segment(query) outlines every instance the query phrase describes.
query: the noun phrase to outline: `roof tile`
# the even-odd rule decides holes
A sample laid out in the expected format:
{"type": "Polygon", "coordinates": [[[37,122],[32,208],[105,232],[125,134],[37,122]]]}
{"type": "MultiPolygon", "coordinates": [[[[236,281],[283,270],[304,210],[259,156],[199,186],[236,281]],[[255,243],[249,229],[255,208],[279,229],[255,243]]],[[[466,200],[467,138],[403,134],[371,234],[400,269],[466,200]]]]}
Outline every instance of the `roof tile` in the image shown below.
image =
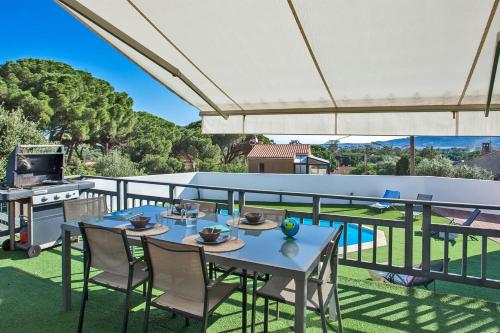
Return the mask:
{"type": "Polygon", "coordinates": [[[311,149],[310,145],[306,144],[257,144],[251,150],[247,157],[252,158],[293,158],[297,155],[311,155],[311,149]]]}

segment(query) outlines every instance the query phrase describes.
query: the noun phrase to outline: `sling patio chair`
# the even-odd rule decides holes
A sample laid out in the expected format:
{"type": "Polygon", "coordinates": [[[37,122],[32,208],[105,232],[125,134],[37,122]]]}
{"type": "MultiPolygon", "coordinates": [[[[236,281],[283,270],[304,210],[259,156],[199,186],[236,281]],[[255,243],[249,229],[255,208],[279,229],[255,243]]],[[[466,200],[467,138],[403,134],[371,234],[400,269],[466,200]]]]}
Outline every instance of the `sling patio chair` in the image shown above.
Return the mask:
{"type": "MultiPolygon", "coordinates": [[[[369,206],[370,208],[378,210],[379,212],[383,212],[383,211],[394,207],[394,204],[389,202],[382,202],[382,201],[373,204],[369,206]]],[[[396,190],[392,190],[386,189],[383,198],[388,199],[400,199],[400,192],[396,190]]]]}
{"type": "Polygon", "coordinates": [[[180,202],[181,204],[188,203],[195,204],[199,204],[200,206],[199,211],[202,212],[209,214],[215,214],[217,211],[217,203],[204,201],[193,200],[181,199],[180,202]]]}
{"type": "MultiPolygon", "coordinates": [[[[423,205],[416,205],[413,210],[413,219],[415,219],[422,215],[423,211],[423,205]]],[[[425,201],[432,201],[433,197],[433,195],[429,194],[425,194],[419,193],[417,196],[416,200],[425,201]]],[[[405,211],[402,211],[401,213],[401,217],[404,218],[406,214],[405,215],[405,211]]]]}
{"type": "MultiPolygon", "coordinates": [[[[241,206],[240,209],[241,217],[248,213],[261,213],[265,218],[277,222],[279,226],[287,216],[287,211],[278,209],[264,208],[245,206],[241,206]]],[[[269,278],[269,276],[255,272],[247,272],[247,275],[253,275],[253,283],[252,287],[255,291],[257,284],[257,280],[263,281],[267,281],[269,278]]],[[[210,276],[216,276],[218,272],[224,273],[228,268],[224,266],[220,265],[214,265],[210,264],[209,268],[210,276]]],[[[242,283],[244,275],[242,269],[235,269],[231,274],[240,277],[240,282],[242,283]]],[[[277,302],[276,307],[276,318],[279,318],[279,305],[277,302]]],[[[268,301],[266,299],[266,304],[268,301]]]]}
{"type": "MultiPolygon", "coordinates": [[[[206,266],[205,253],[203,247],[199,246],[175,243],[143,236],[141,237],[149,274],[144,323],[144,332],[148,332],[149,316],[151,306],[184,316],[187,324],[190,318],[201,322],[201,332],[206,332],[208,317],[241,286],[237,283],[226,283],[222,281],[231,273],[232,268],[215,280],[209,280],[206,266]],[[163,292],[160,296],[153,298],[152,293],[153,289],[163,292]]],[[[246,313],[246,304],[242,304],[242,310],[246,313]]]]}
{"type": "MultiPolygon", "coordinates": [[[[417,276],[388,272],[369,270],[369,274],[372,280],[382,282],[395,284],[407,287],[423,286],[427,289],[430,284],[434,282],[434,291],[435,289],[435,280],[429,277],[417,276]]],[[[440,259],[441,260],[435,260],[430,262],[430,270],[439,272],[443,271],[444,264],[444,260],[440,259]]],[[[413,268],[418,269],[422,269],[422,264],[413,266],[413,268]]]]}
{"type": "MultiPolygon", "coordinates": [[[[335,232],[331,242],[327,246],[320,267],[318,277],[309,277],[307,289],[307,308],[319,313],[321,317],[322,329],[324,333],[328,331],[326,317],[326,309],[333,296],[335,302],[337,318],[340,332],[343,332],[341,315],[338,294],[337,276],[338,262],[338,250],[340,237],[344,226],[342,224],[335,232]]],[[[259,289],[254,291],[254,296],[252,300],[252,331],[254,331],[255,325],[256,300],[258,296],[266,299],[293,305],[295,302],[295,283],[293,279],[279,276],[273,276],[259,289]]],[[[265,303],[264,316],[264,332],[268,332],[268,314],[269,312],[268,303],[265,303]]]]}
{"type": "MultiPolygon", "coordinates": [[[[72,221],[84,222],[90,219],[96,219],[101,218],[108,213],[106,198],[105,196],[97,196],[99,197],[86,198],[71,200],[67,200],[63,202],[63,208],[64,218],[65,222],[72,221]]],[[[77,237],[75,237],[75,241],[72,245],[72,248],[83,251],[83,242],[78,241],[77,237]]]]}
{"type": "MultiPolygon", "coordinates": [[[[245,206],[241,206],[239,210],[242,218],[246,213],[261,213],[265,218],[277,222],[279,226],[287,216],[287,211],[285,210],[265,208],[253,207],[245,206]]],[[[227,267],[219,265],[211,265],[209,272],[211,277],[213,273],[215,276],[217,272],[225,272],[227,269],[227,267]]],[[[243,273],[241,269],[236,269],[232,274],[242,277],[243,273]]],[[[256,272],[247,272],[250,274],[259,274],[256,272]]]]}
{"type": "Polygon", "coordinates": [[[78,332],[82,332],[85,309],[85,306],[88,299],[88,282],[125,293],[124,312],[122,328],[122,332],[126,332],[127,328],[129,311],[129,301],[131,292],[137,287],[146,283],[148,276],[146,268],[146,264],[142,259],[134,258],[131,253],[125,230],[121,229],[109,228],[80,222],[79,225],[84,243],[84,280],[83,291],[78,328],[78,332]],[[103,271],[92,277],[89,276],[91,267],[103,271]]]}
{"type": "Polygon", "coordinates": [[[103,216],[108,213],[107,205],[105,196],[97,196],[99,197],[85,198],[81,199],[69,200],[64,201],[63,205],[64,215],[65,221],[81,221],[87,218],[99,218],[103,216]]]}
{"type": "MultiPolygon", "coordinates": [[[[479,215],[480,215],[481,211],[480,209],[476,208],[466,220],[463,224],[456,223],[454,219],[450,219],[449,225],[458,225],[466,227],[470,227],[479,215]]],[[[444,239],[445,237],[444,232],[432,232],[431,235],[435,237],[440,239],[444,239]]],[[[458,235],[455,233],[450,233],[448,236],[448,240],[451,241],[455,241],[455,240],[458,235]]],[[[469,235],[472,239],[477,240],[477,238],[473,235],[469,235]]]]}

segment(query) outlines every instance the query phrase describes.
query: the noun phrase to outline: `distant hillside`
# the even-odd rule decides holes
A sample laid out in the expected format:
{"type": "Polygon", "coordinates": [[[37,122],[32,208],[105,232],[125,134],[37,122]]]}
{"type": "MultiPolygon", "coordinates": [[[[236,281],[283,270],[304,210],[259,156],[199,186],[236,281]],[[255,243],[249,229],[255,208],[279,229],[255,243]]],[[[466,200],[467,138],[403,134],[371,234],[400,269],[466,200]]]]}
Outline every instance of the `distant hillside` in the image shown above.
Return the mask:
{"type": "MultiPolygon", "coordinates": [[[[457,148],[480,149],[482,142],[491,142],[493,149],[500,148],[500,137],[434,137],[430,136],[428,137],[416,137],[415,142],[417,150],[418,148],[432,147],[440,149],[457,148]]],[[[375,144],[389,146],[395,148],[404,148],[409,146],[409,138],[399,138],[401,139],[396,139],[384,141],[376,141],[375,144]]],[[[365,146],[367,144],[349,143],[341,143],[338,145],[342,148],[353,148],[365,146]]]]}

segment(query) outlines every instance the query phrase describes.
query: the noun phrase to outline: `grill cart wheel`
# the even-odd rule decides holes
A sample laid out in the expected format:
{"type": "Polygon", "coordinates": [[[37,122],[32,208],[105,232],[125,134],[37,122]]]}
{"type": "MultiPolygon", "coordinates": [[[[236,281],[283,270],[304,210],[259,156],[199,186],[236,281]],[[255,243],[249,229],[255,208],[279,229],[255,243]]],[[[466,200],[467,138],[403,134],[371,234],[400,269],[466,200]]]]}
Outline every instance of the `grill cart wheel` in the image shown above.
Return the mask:
{"type": "Polygon", "coordinates": [[[41,247],[38,245],[34,245],[30,247],[29,247],[27,251],[27,255],[29,258],[33,258],[38,256],[41,252],[41,247]]]}
{"type": "Polygon", "coordinates": [[[7,239],[3,241],[1,245],[2,249],[5,251],[9,251],[10,249],[10,241],[11,240],[7,239]]]}

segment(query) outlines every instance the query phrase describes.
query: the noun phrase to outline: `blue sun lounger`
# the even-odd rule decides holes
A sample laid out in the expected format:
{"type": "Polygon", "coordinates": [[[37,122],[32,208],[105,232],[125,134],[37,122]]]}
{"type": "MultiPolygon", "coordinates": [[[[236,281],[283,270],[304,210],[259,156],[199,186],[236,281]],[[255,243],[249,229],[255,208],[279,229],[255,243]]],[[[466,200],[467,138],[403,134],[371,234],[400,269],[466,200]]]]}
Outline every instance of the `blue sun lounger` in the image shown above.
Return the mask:
{"type": "MultiPolygon", "coordinates": [[[[369,206],[371,208],[376,209],[382,212],[387,209],[394,207],[394,204],[389,202],[378,202],[369,206]]],[[[384,192],[383,198],[390,199],[400,199],[400,193],[399,191],[386,189],[385,194],[384,192]]]]}

